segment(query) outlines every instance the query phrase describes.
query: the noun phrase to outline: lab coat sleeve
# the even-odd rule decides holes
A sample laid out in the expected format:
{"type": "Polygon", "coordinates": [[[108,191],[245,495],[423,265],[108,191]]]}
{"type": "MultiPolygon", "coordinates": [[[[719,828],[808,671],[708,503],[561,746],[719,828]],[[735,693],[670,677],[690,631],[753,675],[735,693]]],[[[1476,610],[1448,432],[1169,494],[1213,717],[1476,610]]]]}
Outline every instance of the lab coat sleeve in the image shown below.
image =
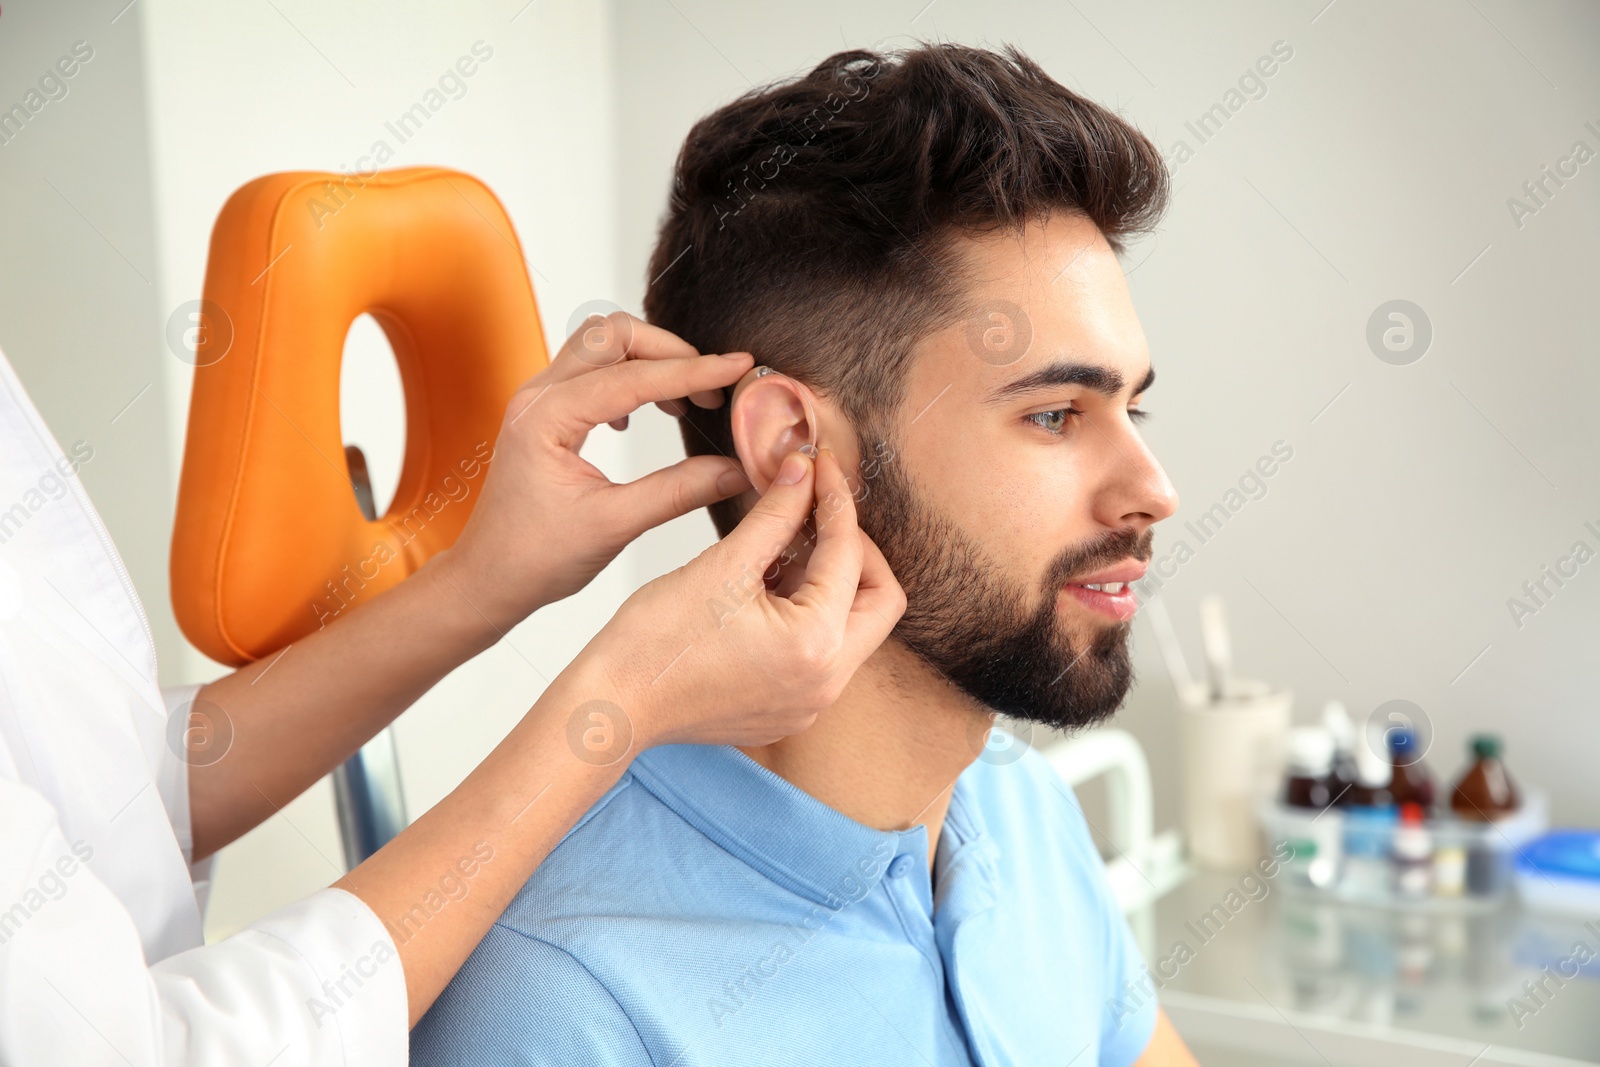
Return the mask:
{"type": "MultiPolygon", "coordinates": [[[[162,747],[163,761],[156,775],[160,795],[196,887],[196,894],[203,915],[214,856],[208,857],[197,864],[192,861],[193,838],[189,791],[188,761],[180,756],[176,746],[169,744],[162,747]]],[[[169,719],[192,703],[203,684],[161,688],[161,692],[169,719]]]]}
{"type": "Polygon", "coordinates": [[[215,945],[197,947],[148,966],[132,919],[89,866],[93,850],[82,841],[68,844],[50,804],[29,786],[0,778],[0,961],[0,1063],[178,1067],[276,1064],[321,1067],[388,1067],[406,1064],[408,1011],[402,967],[387,929],[359,899],[340,890],[325,889],[215,945]]]}

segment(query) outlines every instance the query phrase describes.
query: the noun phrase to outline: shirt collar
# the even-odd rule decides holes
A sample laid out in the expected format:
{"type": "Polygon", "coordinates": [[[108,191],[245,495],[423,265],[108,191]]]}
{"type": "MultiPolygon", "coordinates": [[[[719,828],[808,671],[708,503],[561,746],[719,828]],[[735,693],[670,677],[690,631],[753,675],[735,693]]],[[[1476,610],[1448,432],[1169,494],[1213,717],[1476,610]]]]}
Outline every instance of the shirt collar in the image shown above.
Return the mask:
{"type": "Polygon", "coordinates": [[[856,822],[755,762],[737,749],[725,746],[677,745],[648,749],[635,758],[630,771],[640,784],[709,839],[778,884],[818,904],[834,907],[863,897],[879,880],[911,832],[881,831],[856,822]]]}
{"type": "MultiPolygon", "coordinates": [[[[899,854],[927,856],[926,828],[919,826],[906,831],[883,831],[860,824],[729,746],[674,745],[648,749],[633,760],[631,774],[650,792],[709,839],[778,884],[818,904],[835,907],[863,896],[882,879],[886,867],[899,854]]],[[[972,800],[973,776],[991,770],[980,760],[958,777],[942,832],[939,853],[969,869],[975,860],[987,883],[992,876],[994,842],[987,835],[979,805],[972,800]]],[[[963,901],[977,910],[992,901],[992,886],[982,900],[963,901]]]]}
{"type": "Polygon", "coordinates": [[[980,758],[960,775],[955,785],[938,844],[937,873],[934,903],[941,925],[951,928],[973,915],[984,911],[996,904],[998,845],[987,830],[982,806],[974,796],[979,776],[996,773],[996,768],[980,758]]]}

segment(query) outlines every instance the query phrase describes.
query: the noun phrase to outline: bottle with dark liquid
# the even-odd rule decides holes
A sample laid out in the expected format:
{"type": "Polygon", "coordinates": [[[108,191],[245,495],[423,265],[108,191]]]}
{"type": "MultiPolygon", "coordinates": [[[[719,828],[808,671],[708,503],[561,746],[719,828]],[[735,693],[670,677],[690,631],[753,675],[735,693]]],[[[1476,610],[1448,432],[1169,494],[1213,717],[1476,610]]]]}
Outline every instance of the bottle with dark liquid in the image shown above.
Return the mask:
{"type": "Polygon", "coordinates": [[[1341,861],[1342,830],[1337,817],[1322,818],[1335,799],[1330,784],[1335,744],[1331,734],[1320,726],[1300,726],[1290,730],[1287,736],[1287,776],[1283,793],[1283,803],[1299,813],[1286,823],[1290,836],[1283,840],[1294,848],[1293,857],[1285,864],[1292,882],[1302,885],[1329,887],[1337,880],[1341,861]]]}
{"type": "Polygon", "coordinates": [[[1343,844],[1344,862],[1341,884],[1346,892],[1355,897],[1381,899],[1389,894],[1391,881],[1389,850],[1391,835],[1397,819],[1397,811],[1390,788],[1392,769],[1390,762],[1379,753],[1373,738],[1367,738],[1355,750],[1356,781],[1346,794],[1343,844]]]}
{"type": "MultiPolygon", "coordinates": [[[[1452,813],[1463,821],[1486,823],[1511,815],[1520,808],[1521,798],[1500,760],[1501,748],[1500,739],[1495,735],[1482,734],[1472,737],[1471,748],[1475,761],[1464,774],[1452,792],[1450,803],[1452,813]]],[[[1510,851],[1501,847],[1496,837],[1485,835],[1469,846],[1466,857],[1465,879],[1467,892],[1476,895],[1491,896],[1502,892],[1512,879],[1512,861],[1510,851]]]]}
{"type": "Polygon", "coordinates": [[[1469,821],[1484,822],[1492,821],[1514,813],[1520,806],[1520,795],[1500,759],[1502,749],[1500,740],[1496,735],[1480,734],[1472,738],[1470,748],[1475,760],[1456,785],[1451,797],[1451,810],[1458,818],[1469,821]]]}
{"type": "Polygon", "coordinates": [[[1396,806],[1410,802],[1418,804],[1425,815],[1430,814],[1434,805],[1437,789],[1432,774],[1423,763],[1420,749],[1415,732],[1410,727],[1396,727],[1387,734],[1393,769],[1389,788],[1396,806]]]}
{"type": "Polygon", "coordinates": [[[1331,774],[1329,778],[1335,805],[1344,805],[1348,803],[1348,794],[1357,782],[1355,751],[1355,732],[1353,724],[1343,704],[1338,701],[1329,701],[1324,708],[1322,722],[1324,729],[1328,731],[1334,741],[1334,754],[1331,774]]]}
{"type": "Polygon", "coordinates": [[[1364,747],[1356,750],[1356,781],[1347,794],[1346,806],[1351,808],[1380,810],[1393,808],[1395,801],[1390,787],[1393,775],[1392,764],[1372,749],[1364,747]]]}
{"type": "Polygon", "coordinates": [[[1285,802],[1290,806],[1305,809],[1321,810],[1330,806],[1334,799],[1330,779],[1334,756],[1334,739],[1324,728],[1312,726],[1294,728],[1289,732],[1287,747],[1288,774],[1285,787],[1285,802]]]}

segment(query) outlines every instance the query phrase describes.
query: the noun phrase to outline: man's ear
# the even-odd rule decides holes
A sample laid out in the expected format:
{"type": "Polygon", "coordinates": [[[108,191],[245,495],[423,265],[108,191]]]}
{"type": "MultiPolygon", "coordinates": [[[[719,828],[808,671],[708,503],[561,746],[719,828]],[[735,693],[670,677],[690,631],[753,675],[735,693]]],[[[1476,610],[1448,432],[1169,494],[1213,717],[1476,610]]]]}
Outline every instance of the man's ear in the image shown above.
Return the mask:
{"type": "Polygon", "coordinates": [[[735,386],[731,401],[730,420],[733,440],[740,463],[757,493],[764,493],[771,484],[785,457],[805,445],[817,445],[818,427],[812,394],[805,385],[766,367],[755,367],[735,386]]]}

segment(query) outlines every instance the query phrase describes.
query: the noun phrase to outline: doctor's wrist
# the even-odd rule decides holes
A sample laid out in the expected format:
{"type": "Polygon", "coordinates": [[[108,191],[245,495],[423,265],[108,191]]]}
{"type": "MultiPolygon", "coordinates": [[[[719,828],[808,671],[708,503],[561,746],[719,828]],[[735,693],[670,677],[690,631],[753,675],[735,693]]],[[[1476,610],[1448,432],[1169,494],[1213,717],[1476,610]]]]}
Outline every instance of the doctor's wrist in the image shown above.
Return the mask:
{"type": "Polygon", "coordinates": [[[613,768],[619,775],[637,754],[662,742],[660,695],[638,684],[627,658],[619,659],[614,650],[592,642],[562,670],[538,698],[540,713],[560,721],[568,749],[582,762],[594,767],[613,768]]]}
{"type": "Polygon", "coordinates": [[[492,578],[459,554],[459,548],[450,548],[435,554],[412,578],[428,583],[441,621],[448,632],[460,635],[473,649],[472,655],[493,646],[532,611],[506,595],[504,587],[496,588],[492,578]]]}

